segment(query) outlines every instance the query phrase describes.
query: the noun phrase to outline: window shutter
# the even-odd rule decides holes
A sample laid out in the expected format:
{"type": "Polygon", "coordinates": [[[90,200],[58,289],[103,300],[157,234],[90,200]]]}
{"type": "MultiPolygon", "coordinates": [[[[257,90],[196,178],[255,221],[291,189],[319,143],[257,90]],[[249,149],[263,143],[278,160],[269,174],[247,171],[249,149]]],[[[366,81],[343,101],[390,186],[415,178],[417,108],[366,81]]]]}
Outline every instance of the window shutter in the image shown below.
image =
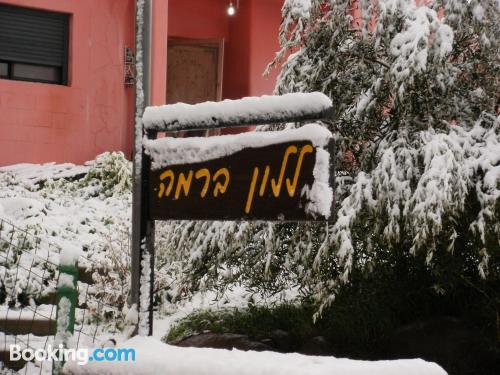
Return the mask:
{"type": "Polygon", "coordinates": [[[68,15],[66,14],[11,6],[0,3],[0,60],[22,63],[51,66],[60,68],[65,76],[67,62],[67,55],[68,15]]]}

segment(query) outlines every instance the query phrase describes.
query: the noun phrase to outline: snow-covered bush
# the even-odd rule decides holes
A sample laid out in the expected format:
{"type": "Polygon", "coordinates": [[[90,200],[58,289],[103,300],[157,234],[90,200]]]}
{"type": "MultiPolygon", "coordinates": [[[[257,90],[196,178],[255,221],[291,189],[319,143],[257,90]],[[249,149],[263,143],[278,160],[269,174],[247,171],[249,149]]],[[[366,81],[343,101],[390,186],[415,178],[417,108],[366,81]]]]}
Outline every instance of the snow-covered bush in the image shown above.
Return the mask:
{"type": "Polygon", "coordinates": [[[127,160],[122,152],[107,152],[97,156],[91,167],[91,169],[84,179],[80,183],[84,185],[87,184],[91,186],[99,185],[98,193],[108,197],[117,194],[129,193],[131,190],[131,163],[127,160]]]}
{"type": "MultiPolygon", "coordinates": [[[[96,159],[88,163],[89,167],[86,175],[42,181],[36,185],[24,183],[23,178],[15,173],[2,173],[0,180],[0,219],[7,219],[0,222],[0,304],[7,304],[12,307],[33,306],[48,303],[55,292],[58,274],[59,252],[67,247],[78,247],[83,254],[79,262],[80,267],[86,269],[86,273],[93,276],[93,284],[80,283],[80,303],[87,308],[86,319],[112,320],[121,319],[121,311],[126,302],[128,292],[130,259],[128,242],[130,229],[131,175],[131,164],[121,152],[99,154],[96,159]]],[[[51,176],[48,165],[46,179],[51,176]]],[[[42,171],[44,166],[34,166],[42,171]]]]}
{"type": "Polygon", "coordinates": [[[328,224],[202,223],[183,222],[163,227],[163,251],[172,262],[185,260],[186,282],[190,287],[219,286],[239,282],[271,293],[291,285],[299,285],[304,294],[313,297],[323,309],[334,300],[337,290],[347,283],[354,268],[369,270],[387,249],[414,256],[421,255],[430,269],[441,262],[441,257],[458,252],[465,265],[458,270],[475,269],[476,275],[497,279],[500,248],[500,123],[498,115],[499,86],[500,4],[495,0],[477,1],[438,0],[427,2],[408,0],[286,0],[282,9],[283,17],[280,32],[281,49],[269,68],[282,65],[275,93],[322,91],[334,101],[334,115],[324,123],[340,136],[338,162],[336,222],[328,224]]]}
{"type": "Polygon", "coordinates": [[[4,304],[12,308],[22,307],[44,302],[55,290],[55,279],[54,277],[57,272],[57,266],[51,262],[55,257],[40,249],[40,242],[38,238],[14,227],[10,224],[0,219],[0,305],[4,304]]]}
{"type": "Polygon", "coordinates": [[[90,169],[86,175],[81,179],[74,181],[63,179],[59,179],[55,181],[46,181],[44,188],[46,193],[57,192],[62,190],[79,194],[80,196],[95,197],[109,197],[123,194],[130,193],[131,189],[131,185],[132,167],[130,161],[127,160],[122,152],[106,152],[97,156],[95,160],[88,162],[90,169]]]}
{"type": "MultiPolygon", "coordinates": [[[[79,260],[79,269],[84,270],[79,283],[79,306],[85,307],[77,313],[77,323],[98,324],[100,330],[121,328],[125,314],[130,284],[130,249],[131,193],[131,164],[120,151],[98,155],[95,160],[86,163],[89,168],[86,174],[64,178],[50,179],[58,169],[53,166],[32,166],[31,170],[38,171],[36,185],[25,179],[26,174],[18,173],[14,166],[13,171],[0,173],[0,304],[18,308],[49,303],[55,292],[58,274],[59,252],[68,247],[79,247],[82,254],[79,260]]],[[[173,281],[173,274],[182,270],[159,259],[156,263],[157,272],[155,280],[156,301],[160,306],[168,297],[168,287],[173,281]]]]}

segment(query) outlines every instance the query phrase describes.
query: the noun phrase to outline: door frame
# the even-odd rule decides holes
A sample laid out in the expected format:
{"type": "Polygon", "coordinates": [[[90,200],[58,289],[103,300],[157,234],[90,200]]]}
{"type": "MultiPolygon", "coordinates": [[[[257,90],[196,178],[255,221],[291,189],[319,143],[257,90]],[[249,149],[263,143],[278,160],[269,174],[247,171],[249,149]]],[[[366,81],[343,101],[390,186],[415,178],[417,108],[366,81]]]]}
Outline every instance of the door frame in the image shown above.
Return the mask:
{"type": "Polygon", "coordinates": [[[166,69],[167,73],[166,81],[166,90],[165,94],[168,103],[168,47],[178,45],[193,45],[197,46],[213,48],[217,48],[218,52],[217,70],[217,74],[216,101],[222,101],[223,76],[224,54],[224,39],[195,39],[179,37],[168,37],[167,44],[167,65],[166,69]]]}

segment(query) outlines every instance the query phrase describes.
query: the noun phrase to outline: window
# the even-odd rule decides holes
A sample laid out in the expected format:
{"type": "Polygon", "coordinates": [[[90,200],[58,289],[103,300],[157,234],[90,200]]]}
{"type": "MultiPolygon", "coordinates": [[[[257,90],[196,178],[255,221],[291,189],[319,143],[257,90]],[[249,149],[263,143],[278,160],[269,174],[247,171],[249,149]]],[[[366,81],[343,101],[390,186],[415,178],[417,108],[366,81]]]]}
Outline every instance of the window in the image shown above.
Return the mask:
{"type": "Polygon", "coordinates": [[[4,4],[0,4],[0,78],[16,80],[30,81],[60,84],[67,84],[68,46],[68,31],[69,15],[55,12],[18,7],[4,4]]]}
{"type": "Polygon", "coordinates": [[[3,62],[0,62],[0,78],[3,78],[8,77],[8,64],[3,62]]]}

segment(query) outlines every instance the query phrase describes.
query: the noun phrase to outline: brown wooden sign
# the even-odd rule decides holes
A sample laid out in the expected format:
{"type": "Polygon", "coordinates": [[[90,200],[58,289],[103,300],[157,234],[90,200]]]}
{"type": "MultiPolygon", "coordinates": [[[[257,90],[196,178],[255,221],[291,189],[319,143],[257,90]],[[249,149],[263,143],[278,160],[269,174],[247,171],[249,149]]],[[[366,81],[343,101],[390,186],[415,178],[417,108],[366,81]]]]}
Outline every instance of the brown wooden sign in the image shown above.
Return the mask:
{"type": "Polygon", "coordinates": [[[318,221],[333,218],[335,176],[334,163],[335,148],[333,135],[316,121],[331,118],[334,114],[331,99],[320,93],[291,93],[279,97],[245,98],[238,100],[188,105],[180,103],[147,108],[142,118],[144,137],[140,139],[136,130],[134,165],[134,180],[132,214],[132,243],[131,302],[137,306],[138,311],[148,311],[148,318],[140,321],[149,325],[149,334],[152,335],[153,309],[154,263],[155,259],[154,238],[156,220],[207,220],[318,221]],[[279,124],[295,123],[299,128],[274,132],[252,132],[240,135],[180,140],[158,139],[158,132],[206,130],[264,124],[279,124]],[[149,289],[149,298],[142,293],[149,289]],[[148,280],[144,284],[144,276],[148,274],[148,280]]]}
{"type": "Polygon", "coordinates": [[[316,162],[317,150],[310,141],[297,141],[256,148],[247,148],[223,158],[189,164],[166,166],[160,169],[149,171],[149,214],[151,220],[291,220],[295,221],[310,220],[325,220],[325,218],[307,212],[308,192],[314,182],[313,170],[316,162]]]}

